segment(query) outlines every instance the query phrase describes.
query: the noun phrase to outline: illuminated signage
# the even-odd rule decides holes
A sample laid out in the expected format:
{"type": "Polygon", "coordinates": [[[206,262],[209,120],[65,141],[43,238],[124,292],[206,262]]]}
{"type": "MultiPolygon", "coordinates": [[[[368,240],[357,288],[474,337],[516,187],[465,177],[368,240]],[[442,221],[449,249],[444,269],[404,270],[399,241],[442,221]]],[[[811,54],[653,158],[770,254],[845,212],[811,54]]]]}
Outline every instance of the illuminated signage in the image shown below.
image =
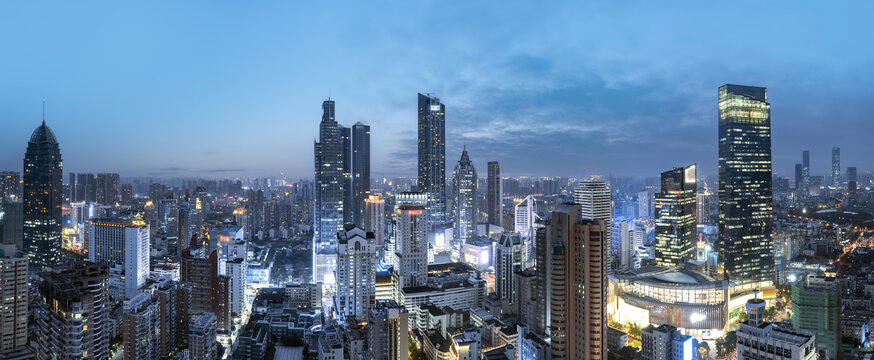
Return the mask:
{"type": "Polygon", "coordinates": [[[431,105],[430,108],[431,111],[440,111],[441,107],[440,105],[431,105]]]}

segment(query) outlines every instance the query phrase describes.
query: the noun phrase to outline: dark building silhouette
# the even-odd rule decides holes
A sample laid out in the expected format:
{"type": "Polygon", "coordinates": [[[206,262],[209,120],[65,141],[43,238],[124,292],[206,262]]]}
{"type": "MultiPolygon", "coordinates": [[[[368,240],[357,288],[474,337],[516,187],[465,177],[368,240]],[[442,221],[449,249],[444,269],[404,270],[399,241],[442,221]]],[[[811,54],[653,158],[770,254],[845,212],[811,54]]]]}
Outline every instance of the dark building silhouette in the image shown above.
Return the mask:
{"type": "Polygon", "coordinates": [[[32,271],[41,271],[44,266],[57,264],[60,259],[62,220],[62,205],[63,201],[62,190],[62,159],[57,140],[50,128],[44,122],[34,131],[28,143],[23,163],[23,219],[24,251],[30,255],[32,260],[31,267],[32,271]]]}
{"type": "Polygon", "coordinates": [[[427,213],[427,219],[429,231],[436,225],[443,225],[446,220],[445,167],[445,105],[440,102],[439,98],[428,95],[420,94],[418,96],[418,179],[417,183],[418,191],[426,194],[428,198],[427,213]]]}
{"type": "Polygon", "coordinates": [[[503,227],[503,211],[502,194],[503,192],[501,167],[498,161],[492,161],[487,164],[488,169],[487,180],[487,209],[488,223],[503,227]]]}
{"type": "Polygon", "coordinates": [[[767,89],[763,87],[744,86],[727,84],[720,87],[718,92],[719,186],[719,235],[717,247],[725,276],[730,279],[745,282],[774,281],[774,251],[772,241],[772,180],[770,106],[767,99],[767,89]]]}

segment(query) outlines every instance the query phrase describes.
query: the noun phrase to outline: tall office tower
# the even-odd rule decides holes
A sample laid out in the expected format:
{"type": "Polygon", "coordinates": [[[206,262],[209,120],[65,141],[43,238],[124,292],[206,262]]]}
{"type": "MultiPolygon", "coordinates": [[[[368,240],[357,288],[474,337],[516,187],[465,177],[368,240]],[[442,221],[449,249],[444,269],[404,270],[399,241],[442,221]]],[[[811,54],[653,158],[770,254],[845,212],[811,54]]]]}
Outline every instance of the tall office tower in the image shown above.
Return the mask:
{"type": "Polygon", "coordinates": [[[180,265],[180,279],[183,302],[179,306],[184,310],[181,322],[183,329],[188,327],[189,323],[202,313],[211,312],[215,317],[218,331],[225,332],[229,330],[230,324],[230,313],[228,303],[229,296],[228,292],[229,284],[227,277],[219,275],[219,255],[217,249],[208,253],[206,246],[195,245],[183,250],[180,265]]]}
{"type": "Polygon", "coordinates": [[[847,177],[848,190],[852,193],[856,191],[858,187],[857,178],[857,168],[855,167],[848,167],[846,171],[847,177]]]}
{"type": "Polygon", "coordinates": [[[501,299],[507,300],[511,304],[516,304],[517,290],[515,276],[517,271],[521,271],[526,260],[523,256],[523,243],[521,237],[515,233],[502,233],[500,238],[495,248],[495,258],[494,262],[495,270],[495,287],[497,296],[501,299]]]}
{"type": "Polygon", "coordinates": [[[574,197],[574,202],[580,206],[582,220],[603,220],[605,227],[605,238],[609,246],[606,265],[608,272],[612,270],[612,266],[618,256],[618,244],[612,243],[612,198],[610,189],[606,183],[597,181],[593,182],[580,182],[575,190],[574,197]]]}
{"type": "Polygon", "coordinates": [[[370,193],[370,126],[357,122],[351,129],[352,138],[351,145],[351,168],[352,184],[351,188],[352,196],[352,202],[350,205],[353,211],[353,223],[359,226],[363,226],[365,221],[365,203],[370,193]]]}
{"type": "Polygon", "coordinates": [[[142,293],[124,302],[122,317],[122,336],[125,360],[136,360],[140,359],[157,360],[162,358],[161,347],[160,305],[153,297],[151,293],[142,293]]]}
{"type": "Polygon", "coordinates": [[[801,163],[797,163],[796,165],[795,163],[795,191],[800,194],[803,186],[803,166],[801,163]]]}
{"type": "Polygon", "coordinates": [[[534,228],[536,225],[536,221],[538,217],[536,213],[536,203],[534,198],[532,195],[528,195],[517,204],[515,206],[515,210],[514,214],[515,222],[514,231],[522,236],[523,239],[528,239],[534,235],[534,228]]]}
{"type": "Polygon", "coordinates": [[[120,201],[122,205],[132,205],[133,195],[133,188],[132,184],[122,184],[121,187],[121,191],[120,189],[121,194],[120,201]]]}
{"type": "Polygon", "coordinates": [[[0,174],[0,202],[9,199],[17,199],[21,197],[19,190],[19,185],[20,173],[13,171],[2,171],[0,174]]]}
{"type": "Polygon", "coordinates": [[[737,337],[736,352],[738,360],[780,360],[784,359],[803,360],[813,360],[819,358],[815,344],[816,336],[808,334],[780,328],[774,323],[764,322],[765,303],[763,299],[755,298],[747,301],[746,308],[748,315],[748,320],[742,323],[736,332],[737,337]],[[778,348],[782,351],[774,351],[778,348]]]}
{"type": "Polygon", "coordinates": [[[2,306],[0,306],[0,346],[0,358],[7,359],[15,358],[20,354],[30,353],[26,347],[28,341],[28,299],[29,295],[28,280],[28,256],[17,249],[14,244],[0,244],[0,299],[2,299],[2,306]]]}
{"type": "Polygon", "coordinates": [[[97,197],[97,203],[105,205],[114,205],[119,202],[119,195],[120,191],[119,187],[120,183],[120,178],[118,173],[99,173],[97,176],[97,189],[96,193],[97,197]]]}
{"type": "Polygon", "coordinates": [[[148,279],[150,268],[150,226],[141,220],[94,219],[89,222],[88,229],[88,259],[92,262],[105,265],[111,270],[110,283],[124,284],[121,288],[110,288],[110,295],[115,299],[130,299],[137,295],[148,279]],[[120,267],[122,271],[115,270],[116,267],[120,267]]]}
{"type": "Polygon", "coordinates": [[[445,166],[445,105],[440,102],[439,98],[428,95],[420,94],[418,96],[418,179],[417,183],[418,191],[424,193],[428,196],[427,212],[429,234],[435,225],[443,225],[446,221],[445,166]]]}
{"type": "Polygon", "coordinates": [[[338,124],[342,147],[342,158],[343,168],[342,172],[343,184],[343,224],[354,223],[354,195],[352,169],[352,129],[338,124]]]}
{"type": "Polygon", "coordinates": [[[840,155],[840,147],[833,147],[832,152],[832,186],[835,188],[839,188],[841,185],[841,178],[840,155]]]}
{"type": "Polygon", "coordinates": [[[638,192],[638,217],[644,219],[650,219],[654,217],[654,195],[651,191],[647,190],[642,190],[638,192]]]}
{"type": "Polygon", "coordinates": [[[810,155],[809,151],[805,150],[802,154],[802,186],[803,192],[805,196],[809,195],[811,183],[810,168],[810,155]]]}
{"type": "Polygon", "coordinates": [[[217,353],[216,339],[217,329],[217,317],[212,313],[208,312],[204,312],[196,316],[188,328],[188,342],[189,360],[212,360],[216,359],[217,353]]]}
{"type": "Polygon", "coordinates": [[[375,240],[373,234],[349,223],[343,230],[337,234],[338,239],[337,252],[338,263],[337,270],[337,288],[335,306],[340,317],[350,324],[367,320],[367,311],[376,304],[375,291],[375,278],[377,262],[375,240]]]}
{"type": "Polygon", "coordinates": [[[615,223],[612,234],[616,237],[619,245],[619,258],[617,262],[617,268],[621,270],[634,269],[635,267],[635,258],[637,246],[635,245],[634,238],[634,231],[631,230],[631,224],[627,221],[623,220],[615,223]]]}
{"type": "Polygon", "coordinates": [[[62,190],[62,161],[58,143],[52,131],[44,122],[33,132],[28,144],[23,163],[23,211],[24,251],[31,257],[30,270],[35,272],[41,271],[43,267],[57,264],[60,260],[62,220],[62,205],[63,201],[62,190]]]}
{"type": "Polygon", "coordinates": [[[697,177],[696,164],[681,168],[677,168],[661,173],[661,192],[656,195],[656,225],[655,229],[656,245],[656,261],[658,265],[667,267],[680,265],[684,262],[695,258],[694,252],[697,239],[697,219],[696,215],[697,207],[697,177]]]}
{"type": "Polygon", "coordinates": [[[487,184],[488,188],[487,199],[487,207],[488,223],[499,226],[503,226],[503,204],[502,200],[503,196],[502,175],[500,163],[496,161],[488,162],[488,173],[487,184]]]}
{"type": "Polygon", "coordinates": [[[766,88],[726,84],[719,88],[719,208],[718,227],[719,235],[717,248],[726,278],[733,280],[754,282],[773,281],[775,274],[774,252],[772,240],[772,183],[770,109],[766,88]]]}
{"type": "Polygon", "coordinates": [[[477,235],[477,212],[476,208],[477,184],[477,175],[476,170],[469,158],[468,153],[465,146],[460,159],[454,170],[453,183],[453,195],[455,203],[454,220],[454,242],[452,246],[453,253],[458,253],[464,243],[474,239],[477,235]]]}
{"type": "Polygon", "coordinates": [[[426,208],[429,198],[427,194],[406,192],[397,194],[396,199],[396,222],[395,231],[396,251],[395,258],[397,271],[399,275],[399,290],[408,287],[423,286],[427,284],[427,250],[428,246],[427,235],[427,213],[426,208]]]}
{"type": "Polygon", "coordinates": [[[374,360],[408,360],[408,343],[410,327],[409,322],[409,315],[406,308],[397,304],[394,300],[380,300],[376,307],[369,310],[368,314],[368,340],[367,347],[370,357],[374,360]]]}
{"type": "Polygon", "coordinates": [[[569,359],[600,360],[606,358],[606,322],[607,278],[606,269],[608,241],[606,235],[607,222],[599,219],[594,221],[580,219],[581,206],[577,204],[558,204],[547,227],[546,236],[551,246],[550,265],[550,326],[552,337],[552,358],[569,359]]]}
{"type": "Polygon", "coordinates": [[[641,331],[641,360],[687,360],[693,358],[694,354],[693,345],[693,338],[688,335],[683,335],[676,327],[669,325],[660,325],[657,327],[653,325],[649,325],[641,331]]]}
{"type": "Polygon", "coordinates": [[[13,244],[19,249],[23,249],[23,203],[19,200],[16,201],[8,200],[4,202],[0,200],[0,244],[13,244]]]}
{"type": "Polygon", "coordinates": [[[374,233],[375,244],[377,248],[378,255],[382,255],[385,244],[385,200],[378,194],[371,194],[365,201],[364,231],[374,233]]]}
{"type": "Polygon", "coordinates": [[[704,187],[699,187],[697,191],[696,212],[697,219],[699,224],[706,225],[712,225],[713,221],[711,210],[712,208],[712,194],[708,188],[704,187]]]}
{"type": "Polygon", "coordinates": [[[344,206],[344,191],[346,180],[344,176],[344,146],[339,125],[335,119],[335,103],[331,100],[325,100],[322,105],[323,113],[319,129],[319,141],[314,143],[314,156],[315,198],[313,212],[314,219],[313,252],[314,273],[312,281],[330,284],[334,284],[334,273],[336,269],[336,233],[342,230],[344,206]]]}
{"type": "Polygon", "coordinates": [[[70,267],[54,272],[45,272],[40,274],[43,280],[39,285],[39,296],[34,314],[35,325],[36,351],[40,358],[53,359],[108,359],[110,355],[109,323],[111,306],[108,290],[108,269],[103,265],[79,261],[70,267]]]}
{"type": "Polygon", "coordinates": [[[792,306],[792,327],[796,330],[815,334],[815,342],[817,349],[824,350],[830,359],[840,359],[842,354],[841,346],[842,336],[841,309],[842,305],[840,280],[832,277],[818,276],[809,276],[804,279],[799,280],[792,284],[791,302],[792,306]]]}

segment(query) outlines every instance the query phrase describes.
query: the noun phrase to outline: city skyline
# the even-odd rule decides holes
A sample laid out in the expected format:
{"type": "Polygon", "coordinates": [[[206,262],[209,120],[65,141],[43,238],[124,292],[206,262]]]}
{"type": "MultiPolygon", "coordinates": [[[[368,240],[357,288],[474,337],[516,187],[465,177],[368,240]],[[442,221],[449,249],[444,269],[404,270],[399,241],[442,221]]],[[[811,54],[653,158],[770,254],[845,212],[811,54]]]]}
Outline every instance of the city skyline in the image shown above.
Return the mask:
{"type": "Polygon", "coordinates": [[[29,4],[4,4],[0,24],[0,43],[17,56],[0,59],[0,65],[13,70],[4,75],[6,105],[1,115],[6,129],[0,136],[0,169],[19,169],[22,141],[40,121],[42,99],[47,101],[46,120],[64,146],[65,168],[72,172],[118,172],[124,177],[312,177],[308,143],[318,135],[319,103],[330,94],[337,102],[337,118],[345,124],[366,123],[373,128],[373,176],[415,176],[415,92],[434,93],[446,106],[446,158],[457,159],[465,142],[478,159],[475,165],[484,168],[487,161],[505,162],[504,175],[580,176],[598,174],[657,176],[662,169],[696,162],[702,175],[716,174],[716,113],[711,104],[715,87],[727,83],[767,86],[774,101],[774,169],[777,174],[790,177],[800,151],[811,150],[811,173],[829,175],[831,146],[841,147],[843,164],[871,169],[863,150],[864,135],[872,130],[864,89],[874,80],[865,70],[874,55],[845,34],[864,33],[869,25],[862,25],[863,2],[826,8],[765,4],[756,15],[739,17],[744,8],[723,4],[695,4],[674,15],[678,6],[647,4],[620,7],[567,5],[527,12],[527,4],[510,3],[497,10],[483,4],[439,6],[435,3],[389,6],[375,19],[358,19],[355,3],[339,9],[268,3],[241,11],[232,5],[179,4],[123,5],[101,9],[67,8],[62,4],[44,11],[29,4]],[[422,27],[410,13],[427,13],[451,27],[422,27]],[[203,29],[191,29],[185,16],[204,12],[203,29]],[[555,160],[543,161],[529,150],[531,146],[554,155],[555,160]],[[258,25],[233,23],[237,17],[264,17],[258,25]],[[160,31],[146,31],[162,13],[178,15],[162,18],[160,31]],[[729,18],[736,24],[729,32],[715,25],[729,18]],[[486,61],[470,61],[474,54],[495,54],[486,61]],[[514,31],[518,22],[529,23],[529,31],[514,31]],[[838,13],[846,17],[840,23],[826,20],[838,13]],[[731,54],[715,51],[728,44],[735,49],[731,54]],[[601,36],[615,27],[633,30],[601,36]],[[486,8],[496,15],[477,22],[486,8]],[[426,56],[437,44],[442,56],[426,56]],[[328,18],[336,18],[331,27],[318,26],[328,18]],[[745,41],[753,34],[767,41],[745,41]],[[387,27],[375,25],[384,15],[387,27]],[[354,52],[360,61],[345,61],[354,52]],[[512,46],[502,45],[511,33],[512,46]],[[68,61],[43,61],[61,56],[68,61]],[[674,118],[673,126],[659,126],[674,118]]]}

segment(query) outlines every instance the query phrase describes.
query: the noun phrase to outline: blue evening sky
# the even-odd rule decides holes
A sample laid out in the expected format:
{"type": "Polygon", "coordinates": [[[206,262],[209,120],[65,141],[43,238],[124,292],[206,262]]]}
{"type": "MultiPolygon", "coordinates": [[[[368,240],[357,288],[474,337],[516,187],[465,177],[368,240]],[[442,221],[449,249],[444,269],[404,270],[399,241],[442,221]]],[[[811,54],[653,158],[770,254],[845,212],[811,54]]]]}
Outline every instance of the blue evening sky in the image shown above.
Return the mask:
{"type": "Polygon", "coordinates": [[[27,139],[40,120],[42,100],[47,101],[47,122],[60,141],[66,172],[117,172],[128,176],[312,176],[312,143],[317,134],[321,102],[330,93],[337,103],[337,120],[347,126],[359,121],[372,125],[373,175],[415,175],[416,92],[435,92],[447,106],[447,169],[451,172],[465,142],[476,165],[484,174],[486,161],[499,159],[508,175],[571,175],[601,174],[653,176],[669,168],[696,162],[703,173],[716,173],[716,88],[725,83],[767,86],[772,107],[773,157],[776,172],[790,176],[804,149],[810,150],[813,174],[829,172],[831,146],[842,147],[843,167],[856,165],[862,173],[873,169],[874,98],[874,1],[586,1],[95,1],[75,2],[11,1],[0,4],[0,170],[20,170],[27,139]]]}

